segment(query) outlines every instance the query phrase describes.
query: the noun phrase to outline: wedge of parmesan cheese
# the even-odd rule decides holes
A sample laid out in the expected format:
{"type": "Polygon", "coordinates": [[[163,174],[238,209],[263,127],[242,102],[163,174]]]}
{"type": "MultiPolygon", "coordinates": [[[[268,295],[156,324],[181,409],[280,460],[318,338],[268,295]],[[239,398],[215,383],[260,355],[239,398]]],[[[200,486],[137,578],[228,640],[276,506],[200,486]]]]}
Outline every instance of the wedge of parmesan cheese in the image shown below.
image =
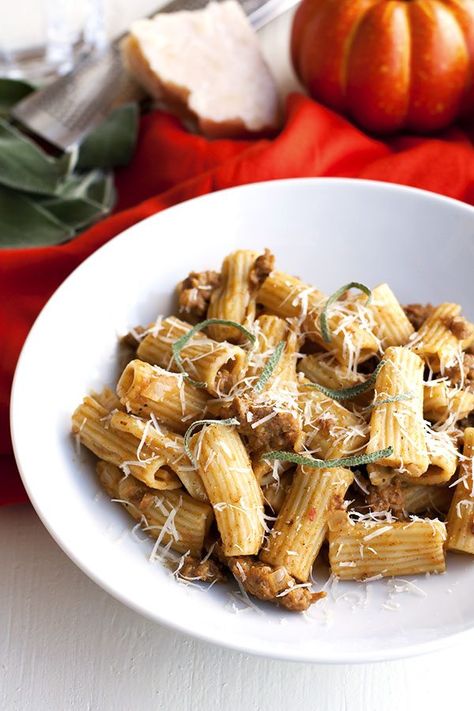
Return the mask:
{"type": "Polygon", "coordinates": [[[263,58],[257,37],[239,4],[233,0],[212,2],[202,10],[158,14],[151,19],[135,21],[122,45],[124,61],[128,70],[150,95],[157,99],[166,101],[176,108],[183,108],[196,117],[200,130],[209,137],[228,137],[269,130],[277,127],[279,115],[279,103],[275,82],[263,58]]]}

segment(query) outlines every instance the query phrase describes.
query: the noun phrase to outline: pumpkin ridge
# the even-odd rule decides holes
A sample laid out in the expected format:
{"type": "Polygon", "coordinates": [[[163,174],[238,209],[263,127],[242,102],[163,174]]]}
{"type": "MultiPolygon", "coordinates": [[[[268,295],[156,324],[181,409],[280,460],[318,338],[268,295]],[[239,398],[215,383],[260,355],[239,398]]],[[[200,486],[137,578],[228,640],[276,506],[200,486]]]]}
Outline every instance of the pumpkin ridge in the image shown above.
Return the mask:
{"type": "Polygon", "coordinates": [[[385,1],[386,0],[373,0],[375,1],[362,12],[348,35],[344,46],[343,59],[341,63],[341,74],[340,78],[341,86],[341,92],[346,103],[347,97],[347,92],[346,94],[347,87],[348,67],[351,49],[353,45],[358,31],[367,13],[375,6],[385,1]]]}

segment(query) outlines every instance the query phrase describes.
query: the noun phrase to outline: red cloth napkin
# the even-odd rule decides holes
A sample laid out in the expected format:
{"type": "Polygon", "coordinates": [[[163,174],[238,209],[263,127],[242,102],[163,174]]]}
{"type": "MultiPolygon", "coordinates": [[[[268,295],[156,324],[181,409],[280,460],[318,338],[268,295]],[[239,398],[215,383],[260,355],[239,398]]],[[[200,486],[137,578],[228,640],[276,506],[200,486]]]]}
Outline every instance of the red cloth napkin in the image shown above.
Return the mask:
{"type": "Polygon", "coordinates": [[[346,120],[302,95],[294,94],[288,100],[284,128],[275,139],[250,141],[210,140],[187,133],[176,119],[162,112],[150,113],[142,118],[137,151],[132,163],[116,175],[120,204],[113,215],[67,244],[55,247],[0,251],[0,503],[5,504],[27,500],[12,455],[8,421],[9,396],[14,368],[25,337],[43,305],[63,280],[85,257],[124,229],[150,215],[183,200],[236,185],[273,179],[309,176],[331,176],[354,177],[394,182],[424,188],[474,204],[474,150],[469,136],[456,127],[435,138],[401,136],[384,142],[367,136],[346,120]]]}

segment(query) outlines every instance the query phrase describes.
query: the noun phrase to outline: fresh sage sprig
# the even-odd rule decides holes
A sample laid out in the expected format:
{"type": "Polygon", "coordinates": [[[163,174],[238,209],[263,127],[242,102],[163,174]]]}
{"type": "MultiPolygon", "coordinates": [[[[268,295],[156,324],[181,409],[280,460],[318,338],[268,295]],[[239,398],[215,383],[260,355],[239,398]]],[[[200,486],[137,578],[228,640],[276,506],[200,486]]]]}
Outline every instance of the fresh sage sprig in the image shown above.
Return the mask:
{"type": "Polygon", "coordinates": [[[12,107],[35,88],[25,82],[0,78],[0,247],[18,248],[60,244],[72,238],[79,232],[110,213],[115,203],[116,197],[111,168],[128,164],[134,152],[138,127],[138,105],[130,104],[119,107],[96,129],[87,136],[79,147],[58,156],[46,151],[14,124],[9,115],[12,107]]]}

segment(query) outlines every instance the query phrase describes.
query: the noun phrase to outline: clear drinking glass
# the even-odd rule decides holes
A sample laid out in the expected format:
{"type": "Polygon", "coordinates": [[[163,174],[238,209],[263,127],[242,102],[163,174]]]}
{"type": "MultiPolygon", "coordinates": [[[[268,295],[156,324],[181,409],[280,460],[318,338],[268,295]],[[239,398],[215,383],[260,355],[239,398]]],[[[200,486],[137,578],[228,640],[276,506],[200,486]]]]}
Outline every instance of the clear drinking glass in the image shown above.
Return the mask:
{"type": "Polygon", "coordinates": [[[71,70],[79,58],[94,50],[103,48],[106,43],[106,35],[104,17],[104,0],[2,0],[1,5],[0,36],[0,76],[14,78],[26,79],[39,82],[66,73],[71,70]]]}

